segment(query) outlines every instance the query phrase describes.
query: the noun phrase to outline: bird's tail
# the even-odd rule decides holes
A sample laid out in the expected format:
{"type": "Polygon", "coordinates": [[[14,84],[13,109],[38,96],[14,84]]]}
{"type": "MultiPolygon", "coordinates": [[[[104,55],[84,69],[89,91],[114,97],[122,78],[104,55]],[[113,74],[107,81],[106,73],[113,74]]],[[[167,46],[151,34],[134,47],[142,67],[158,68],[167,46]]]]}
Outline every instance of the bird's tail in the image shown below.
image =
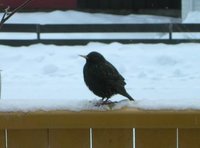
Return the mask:
{"type": "Polygon", "coordinates": [[[125,93],[121,94],[126,97],[131,101],[135,101],[126,91],[125,93]]]}

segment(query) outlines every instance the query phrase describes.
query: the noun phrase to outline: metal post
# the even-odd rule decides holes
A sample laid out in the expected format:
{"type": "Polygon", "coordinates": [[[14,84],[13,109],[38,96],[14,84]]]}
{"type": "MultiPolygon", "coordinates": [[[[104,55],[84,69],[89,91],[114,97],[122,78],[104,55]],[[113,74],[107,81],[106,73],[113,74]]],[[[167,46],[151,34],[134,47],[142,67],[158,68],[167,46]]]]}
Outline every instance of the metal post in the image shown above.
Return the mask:
{"type": "Polygon", "coordinates": [[[38,42],[40,39],[40,24],[38,24],[36,25],[37,37],[38,42]]]}
{"type": "Polygon", "coordinates": [[[169,24],[169,40],[172,40],[172,36],[173,28],[173,24],[169,24]]]}

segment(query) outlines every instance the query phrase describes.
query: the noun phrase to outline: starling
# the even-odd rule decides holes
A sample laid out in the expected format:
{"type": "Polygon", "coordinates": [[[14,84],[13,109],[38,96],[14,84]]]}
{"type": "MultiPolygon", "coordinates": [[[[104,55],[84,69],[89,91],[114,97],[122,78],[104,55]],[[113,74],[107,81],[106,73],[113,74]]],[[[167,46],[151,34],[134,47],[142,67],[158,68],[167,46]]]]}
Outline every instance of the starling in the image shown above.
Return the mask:
{"type": "Polygon", "coordinates": [[[89,89],[96,95],[100,97],[101,97],[103,102],[106,103],[110,97],[116,94],[119,94],[124,96],[128,98],[129,100],[134,101],[134,100],[126,91],[124,87],[126,83],[125,83],[124,79],[114,66],[103,57],[100,53],[96,52],[92,52],[85,56],[83,55],[79,55],[82,57],[86,59],[86,63],[83,69],[84,80],[89,89]]]}

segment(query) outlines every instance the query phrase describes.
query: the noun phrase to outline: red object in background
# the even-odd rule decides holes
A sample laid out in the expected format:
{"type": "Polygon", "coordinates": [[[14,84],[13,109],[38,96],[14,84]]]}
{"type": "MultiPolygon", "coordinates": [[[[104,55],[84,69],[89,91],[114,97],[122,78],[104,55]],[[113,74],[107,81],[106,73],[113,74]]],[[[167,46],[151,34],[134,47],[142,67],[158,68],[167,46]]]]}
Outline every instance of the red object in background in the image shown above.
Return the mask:
{"type": "MultiPolygon", "coordinates": [[[[32,0],[24,9],[24,10],[35,9],[41,9],[39,10],[44,9],[44,10],[47,9],[73,9],[77,7],[77,0],[32,0]]],[[[27,0],[0,0],[0,8],[3,9],[7,8],[9,5],[11,8],[12,9],[18,7],[18,6],[26,1],[27,0]]]]}

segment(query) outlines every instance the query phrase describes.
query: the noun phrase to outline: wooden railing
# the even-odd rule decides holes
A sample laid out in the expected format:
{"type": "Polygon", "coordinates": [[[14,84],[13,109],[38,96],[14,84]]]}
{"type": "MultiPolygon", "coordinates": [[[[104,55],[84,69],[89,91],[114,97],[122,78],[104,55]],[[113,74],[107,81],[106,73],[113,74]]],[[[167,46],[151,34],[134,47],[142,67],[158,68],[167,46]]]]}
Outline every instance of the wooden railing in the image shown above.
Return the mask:
{"type": "Polygon", "coordinates": [[[31,24],[5,24],[0,31],[1,32],[11,33],[15,32],[20,33],[36,33],[36,39],[0,39],[0,44],[15,46],[29,45],[37,43],[49,44],[64,45],[79,45],[86,44],[89,42],[101,42],[108,43],[112,42],[129,43],[165,43],[172,44],[186,42],[200,42],[200,39],[193,38],[193,39],[188,38],[184,39],[179,39],[173,38],[173,33],[184,33],[188,32],[193,33],[200,33],[200,24],[66,24],[62,25],[54,24],[49,25],[31,24]],[[40,36],[45,33],[123,33],[164,33],[169,36],[166,38],[161,38],[141,39],[137,38],[129,39],[131,38],[123,39],[107,39],[103,38],[97,39],[86,39],[88,38],[82,39],[45,39],[40,36]]]}
{"type": "Polygon", "coordinates": [[[200,148],[200,111],[146,111],[134,109],[122,109],[124,110],[102,111],[83,111],[79,112],[63,111],[50,111],[46,112],[42,111],[32,112],[25,112],[27,113],[20,112],[0,113],[0,147],[3,148],[74,148],[200,148]]]}

